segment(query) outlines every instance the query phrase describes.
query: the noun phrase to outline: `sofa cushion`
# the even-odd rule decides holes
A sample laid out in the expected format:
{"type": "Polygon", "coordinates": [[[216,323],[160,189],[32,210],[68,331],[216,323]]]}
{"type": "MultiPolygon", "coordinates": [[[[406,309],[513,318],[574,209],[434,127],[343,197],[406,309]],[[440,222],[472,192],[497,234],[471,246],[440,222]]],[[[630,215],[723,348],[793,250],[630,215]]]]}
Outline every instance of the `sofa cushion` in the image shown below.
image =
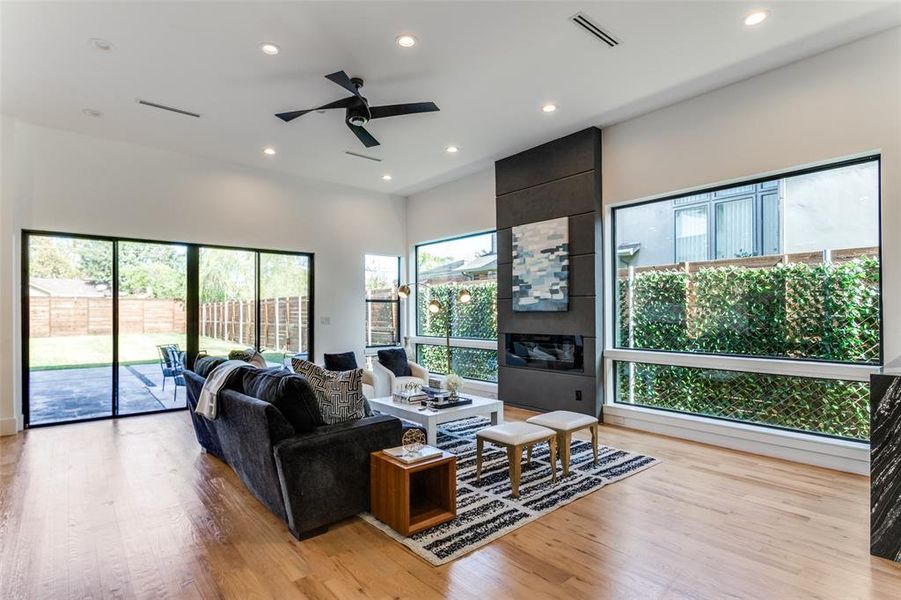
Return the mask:
{"type": "Polygon", "coordinates": [[[330,425],[363,418],[366,414],[366,406],[365,399],[362,393],[362,369],[340,372],[332,372],[306,360],[294,358],[291,363],[294,371],[306,378],[314,391],[319,404],[319,409],[324,423],[330,425]]]}
{"type": "Polygon", "coordinates": [[[327,353],[324,354],[324,361],[325,369],[329,371],[350,371],[358,368],[354,352],[348,352],[331,354],[327,353]]]}
{"type": "Polygon", "coordinates": [[[210,372],[227,360],[226,358],[213,356],[203,356],[196,359],[194,365],[193,372],[204,378],[208,377],[210,372]]]}
{"type": "Polygon", "coordinates": [[[380,363],[398,377],[411,376],[412,372],[407,359],[406,351],[402,349],[387,349],[378,351],[378,359],[380,363]]]}
{"type": "Polygon", "coordinates": [[[243,367],[237,371],[241,376],[230,379],[230,387],[241,387],[241,391],[246,395],[268,402],[280,411],[285,418],[294,428],[297,433],[309,432],[323,424],[316,395],[307,380],[286,370],[280,369],[259,369],[252,367],[243,367]]]}

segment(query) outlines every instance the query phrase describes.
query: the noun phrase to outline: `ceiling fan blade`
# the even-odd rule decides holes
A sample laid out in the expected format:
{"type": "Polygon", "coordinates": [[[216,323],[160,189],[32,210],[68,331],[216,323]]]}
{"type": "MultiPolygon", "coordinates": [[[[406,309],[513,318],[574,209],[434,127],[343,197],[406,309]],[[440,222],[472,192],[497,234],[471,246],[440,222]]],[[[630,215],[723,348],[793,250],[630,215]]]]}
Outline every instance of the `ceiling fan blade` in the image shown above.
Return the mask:
{"type": "Polygon", "coordinates": [[[360,98],[360,93],[344,70],[339,71],[325,76],[329,80],[339,85],[351,93],[360,98]]]}
{"type": "Polygon", "coordinates": [[[439,111],[440,109],[432,102],[424,102],[420,103],[414,103],[389,105],[370,107],[371,119],[399,116],[418,113],[439,111]]]}
{"type": "Polygon", "coordinates": [[[380,143],[367,131],[363,127],[351,125],[350,123],[346,123],[348,127],[358,138],[364,145],[368,148],[380,145],[380,143]]]}
{"type": "Polygon", "coordinates": [[[294,119],[310,112],[322,110],[341,108],[347,108],[359,102],[359,99],[355,96],[350,96],[316,108],[314,109],[303,110],[281,113],[274,115],[286,122],[289,122],[294,119]]]}
{"type": "Polygon", "coordinates": [[[280,113],[276,114],[275,116],[287,123],[301,116],[310,112],[315,109],[310,109],[306,110],[302,110],[280,113]]]}

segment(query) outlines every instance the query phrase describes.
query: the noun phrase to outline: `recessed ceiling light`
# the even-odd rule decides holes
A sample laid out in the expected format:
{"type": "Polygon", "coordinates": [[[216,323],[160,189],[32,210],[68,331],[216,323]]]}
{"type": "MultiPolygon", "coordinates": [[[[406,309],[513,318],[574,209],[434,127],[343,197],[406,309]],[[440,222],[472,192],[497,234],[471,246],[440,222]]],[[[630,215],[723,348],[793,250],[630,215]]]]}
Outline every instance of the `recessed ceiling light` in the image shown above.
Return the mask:
{"type": "Polygon", "coordinates": [[[549,103],[542,106],[542,111],[546,113],[551,113],[556,111],[557,110],[557,106],[553,103],[549,103]]]}
{"type": "Polygon", "coordinates": [[[385,181],[390,181],[392,180],[392,176],[389,174],[384,174],[381,178],[385,181]]]}
{"type": "Polygon", "coordinates": [[[89,38],[88,41],[91,46],[98,50],[103,51],[108,51],[112,49],[112,44],[108,41],[104,39],[98,38],[89,38]]]}
{"type": "Polygon", "coordinates": [[[768,16],[768,11],[764,10],[760,10],[751,13],[746,16],[743,23],[747,26],[754,26],[759,24],[766,20],[768,16]]]}
{"type": "Polygon", "coordinates": [[[277,55],[281,49],[276,44],[269,42],[261,42],[258,46],[260,50],[264,53],[268,55],[277,55]]]}
{"type": "Polygon", "coordinates": [[[407,34],[400,36],[396,38],[396,43],[401,47],[405,48],[409,48],[415,46],[417,42],[416,38],[414,36],[407,34]]]}
{"type": "Polygon", "coordinates": [[[272,156],[276,154],[277,153],[275,149],[271,147],[267,147],[263,149],[263,153],[268,156],[272,156]]]}
{"type": "Polygon", "coordinates": [[[453,154],[458,152],[459,150],[458,146],[454,145],[450,145],[446,147],[446,152],[453,154]]]}
{"type": "Polygon", "coordinates": [[[98,118],[102,116],[102,113],[96,110],[88,108],[82,109],[82,113],[86,116],[93,118],[98,118]]]}

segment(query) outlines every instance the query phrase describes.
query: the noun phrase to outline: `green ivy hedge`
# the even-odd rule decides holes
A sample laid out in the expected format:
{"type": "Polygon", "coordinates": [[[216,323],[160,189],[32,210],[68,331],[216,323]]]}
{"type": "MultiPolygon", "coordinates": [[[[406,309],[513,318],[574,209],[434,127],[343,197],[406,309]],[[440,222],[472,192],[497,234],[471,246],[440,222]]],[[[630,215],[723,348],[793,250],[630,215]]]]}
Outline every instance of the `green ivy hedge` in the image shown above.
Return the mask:
{"type": "Polygon", "coordinates": [[[638,363],[616,362],[617,398],[627,399],[631,396],[636,404],[756,423],[847,438],[869,440],[869,387],[865,382],[774,375],[638,363]]]}
{"type": "MultiPolygon", "coordinates": [[[[620,346],[642,349],[785,358],[798,358],[855,363],[876,364],[880,359],[880,324],[879,263],[876,257],[863,257],[846,262],[817,264],[791,263],[765,268],[734,266],[703,268],[692,273],[684,270],[637,271],[631,279],[621,277],[618,290],[619,318],[617,331],[620,346]]],[[[867,387],[865,383],[636,364],[631,381],[622,370],[628,363],[618,366],[619,398],[641,404],[867,440],[869,433],[867,387]]]]}
{"type": "Polygon", "coordinates": [[[631,281],[621,277],[619,288],[619,342],[621,347],[645,349],[788,358],[798,358],[874,364],[880,361],[879,262],[875,257],[864,257],[847,262],[810,265],[801,263],[783,264],[768,268],[752,268],[735,266],[704,268],[692,273],[681,270],[637,272],[631,281]]]}
{"type": "MultiPolygon", "coordinates": [[[[420,288],[417,296],[418,310],[417,315],[418,335],[444,338],[449,318],[451,323],[451,337],[471,339],[493,340],[497,338],[497,282],[485,280],[462,283],[449,282],[420,288]],[[465,304],[456,301],[457,294],[465,287],[473,296],[470,302],[465,304]],[[429,313],[427,306],[433,298],[442,303],[444,310],[436,314],[429,313]]],[[[452,354],[454,371],[467,378],[489,381],[497,381],[497,351],[453,347],[452,354]]],[[[446,346],[421,344],[417,348],[417,361],[434,373],[445,373],[447,369],[446,346]]]]}

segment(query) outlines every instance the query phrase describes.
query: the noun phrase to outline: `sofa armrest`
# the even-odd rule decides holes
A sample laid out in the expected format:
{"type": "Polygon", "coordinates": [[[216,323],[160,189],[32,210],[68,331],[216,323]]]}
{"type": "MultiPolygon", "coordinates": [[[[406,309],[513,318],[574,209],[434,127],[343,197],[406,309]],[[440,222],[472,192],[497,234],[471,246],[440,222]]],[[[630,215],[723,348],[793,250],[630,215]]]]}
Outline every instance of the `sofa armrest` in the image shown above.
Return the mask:
{"type": "Polygon", "coordinates": [[[429,379],[429,371],[424,367],[412,361],[408,361],[411,370],[412,376],[422,380],[428,385],[429,379]]]}
{"type": "Polygon", "coordinates": [[[340,424],[319,427],[313,432],[296,435],[279,443],[274,449],[274,453],[286,509],[288,526],[295,537],[303,537],[311,532],[369,509],[370,491],[370,452],[401,445],[402,429],[400,420],[386,415],[378,415],[340,424]]]}

